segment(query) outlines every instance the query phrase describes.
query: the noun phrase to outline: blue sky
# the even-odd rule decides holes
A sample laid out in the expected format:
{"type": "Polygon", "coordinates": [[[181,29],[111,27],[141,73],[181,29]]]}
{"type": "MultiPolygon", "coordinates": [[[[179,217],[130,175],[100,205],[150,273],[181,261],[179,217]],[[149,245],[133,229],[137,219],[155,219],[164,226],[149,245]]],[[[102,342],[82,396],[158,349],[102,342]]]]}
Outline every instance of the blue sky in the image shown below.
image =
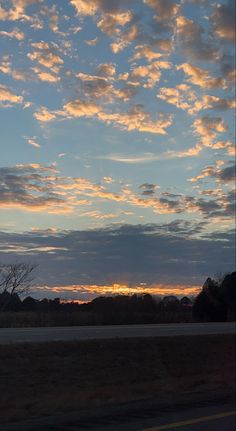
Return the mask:
{"type": "Polygon", "coordinates": [[[41,269],[37,281],[41,295],[59,293],[71,297],[82,296],[81,286],[86,286],[83,294],[89,297],[106,285],[127,286],[155,286],[158,291],[180,291],[189,286],[195,291],[207,275],[233,270],[234,185],[235,179],[234,156],[234,1],[215,2],[200,0],[141,0],[135,1],[109,0],[67,0],[58,2],[46,0],[10,0],[0,2],[1,75],[0,96],[1,157],[0,162],[0,258],[3,263],[19,260],[39,262],[41,269]],[[213,263],[207,256],[206,248],[218,250],[213,263]],[[101,251],[96,239],[100,234],[102,239],[101,251]],[[73,246],[67,242],[74,236],[73,246]],[[81,250],[81,236],[85,242],[81,250]],[[107,241],[111,248],[103,246],[107,241]],[[114,259],[118,270],[114,271],[114,259]]]}

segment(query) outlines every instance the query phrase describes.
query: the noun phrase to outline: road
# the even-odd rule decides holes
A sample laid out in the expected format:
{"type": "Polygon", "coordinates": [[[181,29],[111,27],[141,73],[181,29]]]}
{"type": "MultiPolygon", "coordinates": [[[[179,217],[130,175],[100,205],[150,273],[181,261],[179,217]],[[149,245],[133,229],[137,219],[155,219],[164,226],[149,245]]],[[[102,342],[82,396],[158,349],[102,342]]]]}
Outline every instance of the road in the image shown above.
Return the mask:
{"type": "Polygon", "coordinates": [[[166,408],[146,409],[135,410],[135,409],[123,411],[124,406],[121,406],[121,411],[118,406],[116,411],[109,412],[109,407],[100,410],[100,415],[96,415],[92,410],[86,416],[80,413],[62,414],[52,417],[33,418],[25,421],[5,424],[1,424],[1,431],[84,431],[88,430],[101,431],[186,431],[236,431],[236,408],[235,403],[231,402],[223,403],[206,403],[206,405],[196,405],[183,408],[173,405],[166,408]]]}
{"type": "MultiPolygon", "coordinates": [[[[224,430],[231,431],[236,431],[236,408],[235,403],[230,403],[232,404],[224,405],[210,406],[198,408],[187,409],[183,411],[175,411],[162,414],[161,412],[153,418],[149,418],[145,417],[142,419],[130,421],[122,424],[115,424],[115,420],[111,418],[109,426],[109,421],[105,426],[99,427],[93,426],[90,428],[99,431],[123,431],[124,429],[127,431],[220,431],[224,430]]],[[[89,422],[85,425],[89,428],[89,422]]],[[[82,425],[81,431],[85,429],[82,425]]]]}
{"type": "Polygon", "coordinates": [[[226,334],[236,334],[236,323],[234,322],[218,323],[202,323],[180,324],[130,325],[96,326],[64,327],[47,327],[25,328],[0,328],[0,344],[6,344],[28,342],[68,341],[77,340],[105,339],[120,338],[155,337],[170,336],[193,335],[226,334]]]}

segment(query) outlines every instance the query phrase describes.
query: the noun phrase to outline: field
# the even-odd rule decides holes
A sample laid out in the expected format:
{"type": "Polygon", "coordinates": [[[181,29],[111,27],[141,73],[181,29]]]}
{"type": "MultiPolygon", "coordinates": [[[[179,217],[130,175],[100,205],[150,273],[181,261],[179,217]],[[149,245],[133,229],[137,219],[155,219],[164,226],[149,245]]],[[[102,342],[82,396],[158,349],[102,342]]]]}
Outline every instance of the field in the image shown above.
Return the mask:
{"type": "Polygon", "coordinates": [[[206,336],[130,339],[120,339],[97,341],[69,342],[60,342],[11,345],[0,345],[0,421],[3,423],[27,418],[77,410],[87,407],[151,398],[160,398],[171,394],[175,399],[178,395],[204,392],[204,394],[223,391],[232,395],[235,390],[236,375],[235,370],[235,337],[231,335],[210,335],[206,336]]]}
{"type": "Polygon", "coordinates": [[[95,325],[118,324],[160,323],[182,323],[193,322],[192,311],[189,309],[172,312],[165,311],[156,313],[144,312],[121,312],[113,313],[108,309],[104,312],[91,312],[85,311],[81,312],[75,311],[63,312],[65,311],[45,312],[22,311],[16,312],[0,312],[0,328],[13,327],[34,327],[67,326],[95,325]]]}

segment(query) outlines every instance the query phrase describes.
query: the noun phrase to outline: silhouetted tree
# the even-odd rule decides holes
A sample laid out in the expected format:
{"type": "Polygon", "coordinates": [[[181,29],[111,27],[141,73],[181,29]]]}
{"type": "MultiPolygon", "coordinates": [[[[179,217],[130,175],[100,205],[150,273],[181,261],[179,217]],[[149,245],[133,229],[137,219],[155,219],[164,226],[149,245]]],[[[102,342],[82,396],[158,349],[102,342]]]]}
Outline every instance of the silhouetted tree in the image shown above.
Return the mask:
{"type": "Polygon", "coordinates": [[[217,282],[217,281],[208,277],[204,284],[202,290],[196,298],[194,302],[193,309],[193,315],[195,320],[214,321],[226,321],[229,317],[229,313],[233,312],[234,314],[236,311],[236,272],[234,272],[225,276],[222,281],[217,282]]]}
{"type": "Polygon", "coordinates": [[[184,297],[180,299],[180,303],[182,307],[192,307],[192,302],[188,297],[184,296],[184,297]]]}
{"type": "Polygon", "coordinates": [[[36,300],[30,296],[27,296],[22,302],[22,307],[21,305],[22,310],[27,311],[35,311],[37,310],[38,302],[40,302],[36,300]]]}
{"type": "Polygon", "coordinates": [[[34,279],[34,272],[37,266],[25,263],[13,263],[15,264],[0,265],[0,293],[5,296],[5,303],[4,300],[1,309],[5,309],[12,297],[17,294],[18,296],[24,294],[29,291],[30,286],[31,286],[34,279]]]}

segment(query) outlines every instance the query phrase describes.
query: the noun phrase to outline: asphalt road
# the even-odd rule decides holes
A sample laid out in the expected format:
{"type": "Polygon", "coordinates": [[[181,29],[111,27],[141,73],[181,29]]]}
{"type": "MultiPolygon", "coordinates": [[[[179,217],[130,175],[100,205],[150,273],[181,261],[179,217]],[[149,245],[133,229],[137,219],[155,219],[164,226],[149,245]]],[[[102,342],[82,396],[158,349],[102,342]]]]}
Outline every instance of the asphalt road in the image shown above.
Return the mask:
{"type": "MultiPolygon", "coordinates": [[[[159,413],[155,418],[147,418],[139,419],[139,421],[128,422],[125,424],[115,424],[115,420],[112,425],[112,418],[110,425],[107,422],[106,426],[90,428],[99,431],[177,431],[236,431],[236,409],[235,402],[227,405],[207,406],[208,407],[187,409],[182,411],[174,411],[163,414],[159,413]]],[[[82,431],[83,427],[79,429],[82,431]]]]}
{"type": "Polygon", "coordinates": [[[47,327],[25,328],[0,328],[0,344],[5,344],[27,342],[67,341],[76,340],[106,339],[119,338],[172,336],[191,335],[224,334],[231,334],[236,333],[236,323],[234,322],[218,323],[202,323],[180,324],[130,325],[96,326],[64,327],[47,327]]]}
{"type": "Polygon", "coordinates": [[[173,405],[166,408],[158,408],[149,410],[127,410],[125,413],[117,407],[116,411],[110,412],[105,408],[97,415],[91,412],[81,416],[79,412],[66,415],[60,414],[53,417],[33,418],[25,421],[5,424],[1,424],[1,431],[86,431],[90,430],[99,431],[188,431],[236,431],[236,408],[235,403],[231,402],[213,404],[206,401],[206,405],[187,407],[183,408],[173,405]]]}

